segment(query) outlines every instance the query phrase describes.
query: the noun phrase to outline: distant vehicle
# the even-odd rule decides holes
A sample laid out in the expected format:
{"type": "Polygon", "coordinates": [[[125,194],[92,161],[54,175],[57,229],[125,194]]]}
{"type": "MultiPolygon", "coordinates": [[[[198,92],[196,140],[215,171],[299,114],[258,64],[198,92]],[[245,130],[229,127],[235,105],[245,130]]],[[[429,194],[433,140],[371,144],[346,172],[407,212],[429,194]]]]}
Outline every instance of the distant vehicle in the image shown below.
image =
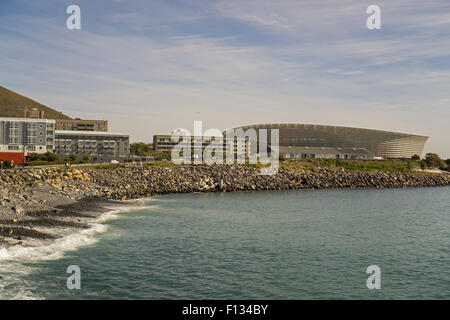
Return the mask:
{"type": "Polygon", "coordinates": [[[113,159],[112,161],[111,159],[111,163],[114,164],[119,164],[119,161],[113,159]]]}

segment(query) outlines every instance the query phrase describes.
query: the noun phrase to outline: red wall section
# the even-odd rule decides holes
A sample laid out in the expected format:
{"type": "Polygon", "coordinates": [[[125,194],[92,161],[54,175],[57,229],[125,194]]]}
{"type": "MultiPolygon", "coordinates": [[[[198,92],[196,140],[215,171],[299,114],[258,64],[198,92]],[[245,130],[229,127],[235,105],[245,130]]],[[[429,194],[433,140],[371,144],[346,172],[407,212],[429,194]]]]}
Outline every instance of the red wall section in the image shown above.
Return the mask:
{"type": "Polygon", "coordinates": [[[20,152],[0,152],[0,160],[5,160],[14,161],[14,164],[22,164],[24,159],[24,153],[20,152]]]}

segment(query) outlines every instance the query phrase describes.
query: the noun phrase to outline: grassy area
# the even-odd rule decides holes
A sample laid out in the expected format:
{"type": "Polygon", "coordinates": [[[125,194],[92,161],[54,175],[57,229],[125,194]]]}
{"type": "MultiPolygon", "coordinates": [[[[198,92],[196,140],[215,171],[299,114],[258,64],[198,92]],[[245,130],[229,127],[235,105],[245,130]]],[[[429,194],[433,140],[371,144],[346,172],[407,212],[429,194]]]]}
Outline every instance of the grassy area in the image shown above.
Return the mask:
{"type": "Polygon", "coordinates": [[[52,162],[44,161],[33,161],[28,163],[25,165],[29,167],[36,166],[44,166],[59,165],[63,165],[68,163],[71,164],[75,165],[78,164],[84,164],[89,162],[87,161],[50,161],[52,162]]]}
{"type": "Polygon", "coordinates": [[[299,159],[297,160],[287,160],[280,163],[280,168],[301,168],[305,170],[312,170],[320,167],[339,168],[343,168],[347,170],[374,171],[410,173],[414,172],[412,168],[420,168],[420,162],[412,160],[395,160],[391,159],[387,160],[364,160],[342,159],[299,159]]]}
{"type": "MultiPolygon", "coordinates": [[[[343,168],[347,170],[374,171],[378,171],[398,173],[416,173],[413,169],[420,168],[420,161],[410,160],[395,160],[391,159],[387,160],[364,160],[342,159],[297,159],[295,160],[290,160],[280,161],[280,167],[286,169],[293,168],[297,168],[305,170],[313,170],[319,168],[343,168]]],[[[158,166],[162,167],[175,165],[171,162],[151,162],[143,165],[146,167],[153,167],[158,166]]],[[[256,168],[270,167],[270,164],[246,164],[246,166],[256,168]]]]}
{"type": "MultiPolygon", "coordinates": [[[[109,169],[114,169],[120,167],[138,167],[140,166],[138,162],[129,162],[131,163],[109,164],[93,164],[90,166],[84,166],[84,168],[95,169],[102,169],[106,170],[109,169]]],[[[145,162],[147,163],[143,163],[143,167],[165,167],[172,166],[176,165],[171,162],[145,162]]]]}
{"type": "MultiPolygon", "coordinates": [[[[342,168],[348,170],[373,171],[377,171],[397,173],[412,173],[417,172],[412,169],[420,168],[420,161],[410,160],[364,160],[342,159],[296,159],[294,160],[288,160],[280,161],[280,167],[286,169],[293,169],[314,170],[320,168],[342,168]]],[[[100,169],[114,169],[120,167],[134,167],[139,166],[139,163],[103,164],[97,164],[94,163],[83,168],[100,169]]],[[[40,161],[35,161],[27,165],[29,166],[58,165],[69,163],[73,165],[88,163],[86,161],[56,161],[52,162],[40,161]]],[[[168,161],[166,162],[149,162],[143,163],[143,167],[165,167],[176,166],[172,162],[168,161]]],[[[247,167],[260,168],[271,166],[268,164],[246,164],[247,167]]]]}
{"type": "Polygon", "coordinates": [[[120,165],[118,164],[91,164],[93,165],[83,166],[83,169],[114,169],[120,167],[120,165]]]}

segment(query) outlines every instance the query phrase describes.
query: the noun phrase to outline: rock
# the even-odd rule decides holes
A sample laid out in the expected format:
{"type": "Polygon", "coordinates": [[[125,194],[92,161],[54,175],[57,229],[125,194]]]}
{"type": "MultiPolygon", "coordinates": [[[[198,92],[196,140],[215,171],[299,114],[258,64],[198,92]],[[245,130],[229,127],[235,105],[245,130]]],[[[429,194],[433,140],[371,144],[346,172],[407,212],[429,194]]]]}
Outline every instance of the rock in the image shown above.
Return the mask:
{"type": "Polygon", "coordinates": [[[14,206],[16,207],[12,207],[12,210],[16,212],[15,213],[19,214],[23,214],[24,213],[24,209],[23,208],[19,206],[14,206]]]}

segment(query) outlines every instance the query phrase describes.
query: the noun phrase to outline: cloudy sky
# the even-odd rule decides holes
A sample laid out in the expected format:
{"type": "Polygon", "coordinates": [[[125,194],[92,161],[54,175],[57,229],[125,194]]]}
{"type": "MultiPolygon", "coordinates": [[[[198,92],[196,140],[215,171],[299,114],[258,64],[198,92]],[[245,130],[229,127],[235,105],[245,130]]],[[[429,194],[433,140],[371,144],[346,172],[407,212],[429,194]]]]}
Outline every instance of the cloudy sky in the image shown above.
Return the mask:
{"type": "Polygon", "coordinates": [[[192,129],[194,120],[204,120],[204,129],[214,127],[222,129],[248,124],[275,122],[293,122],[350,126],[421,134],[430,136],[426,149],[450,159],[450,0],[276,0],[68,0],[0,0],[0,85],[64,112],[71,116],[92,119],[109,119],[111,131],[130,133],[132,141],[151,141],[153,133],[167,134],[177,127],[192,129]],[[68,30],[66,26],[66,9],[71,3],[81,7],[81,30],[68,30]],[[381,7],[382,30],[367,30],[367,7],[373,3],[381,7]]]}

